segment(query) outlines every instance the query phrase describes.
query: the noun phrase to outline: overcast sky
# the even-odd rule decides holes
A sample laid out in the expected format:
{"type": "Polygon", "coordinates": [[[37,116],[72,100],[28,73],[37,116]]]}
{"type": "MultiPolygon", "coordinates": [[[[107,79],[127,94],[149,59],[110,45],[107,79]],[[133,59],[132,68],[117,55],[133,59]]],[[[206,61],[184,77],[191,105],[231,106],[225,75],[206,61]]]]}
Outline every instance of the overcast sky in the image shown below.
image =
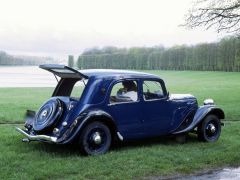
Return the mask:
{"type": "Polygon", "coordinates": [[[195,44],[201,42],[211,42],[219,39],[224,36],[213,31],[206,31],[202,29],[194,30],[189,30],[178,26],[184,22],[184,15],[191,6],[192,0],[0,0],[0,49],[10,53],[19,54],[44,55],[59,57],[63,57],[69,54],[79,55],[84,49],[92,47],[115,46],[121,47],[142,46],[153,46],[158,45],[171,46],[179,44],[195,44]]]}

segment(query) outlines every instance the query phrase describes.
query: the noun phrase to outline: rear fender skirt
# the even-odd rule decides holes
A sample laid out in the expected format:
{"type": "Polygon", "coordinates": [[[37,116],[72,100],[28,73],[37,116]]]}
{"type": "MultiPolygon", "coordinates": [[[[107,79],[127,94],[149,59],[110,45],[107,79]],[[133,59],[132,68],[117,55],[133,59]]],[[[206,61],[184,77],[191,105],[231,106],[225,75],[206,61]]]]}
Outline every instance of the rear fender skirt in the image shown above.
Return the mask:
{"type": "Polygon", "coordinates": [[[196,114],[195,114],[192,122],[189,126],[182,130],[173,132],[173,134],[178,134],[191,131],[192,130],[209,114],[214,114],[218,116],[220,120],[221,119],[224,119],[225,117],[223,110],[221,108],[217,107],[214,105],[203,105],[205,106],[200,106],[197,111],[196,114]]]}
{"type": "Polygon", "coordinates": [[[120,133],[119,131],[118,133],[117,127],[113,119],[109,114],[104,111],[100,110],[95,110],[86,114],[83,118],[83,119],[79,117],[75,119],[77,119],[80,123],[77,126],[77,127],[73,133],[71,133],[71,135],[65,139],[64,138],[61,142],[57,142],[61,144],[66,144],[74,140],[79,134],[86,124],[90,122],[95,119],[105,118],[108,120],[103,122],[109,122],[113,125],[116,132],[117,137],[118,137],[122,142],[123,138],[120,133]]]}

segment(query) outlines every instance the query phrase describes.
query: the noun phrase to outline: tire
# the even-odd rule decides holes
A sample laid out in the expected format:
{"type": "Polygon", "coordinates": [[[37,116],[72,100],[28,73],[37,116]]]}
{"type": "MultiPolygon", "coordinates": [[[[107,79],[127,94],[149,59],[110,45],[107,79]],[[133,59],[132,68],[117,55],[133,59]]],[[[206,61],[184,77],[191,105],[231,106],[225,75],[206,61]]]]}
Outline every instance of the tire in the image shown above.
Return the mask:
{"type": "Polygon", "coordinates": [[[198,125],[197,132],[198,138],[200,141],[209,142],[213,142],[217,141],[220,136],[221,132],[221,126],[220,119],[215,115],[207,115],[199,126],[198,125]]]}
{"type": "Polygon", "coordinates": [[[87,125],[83,130],[80,136],[79,143],[82,153],[88,155],[97,155],[106,153],[109,149],[111,145],[112,138],[111,133],[108,127],[104,124],[96,121],[87,125]]]}
{"type": "Polygon", "coordinates": [[[63,112],[63,107],[61,101],[58,99],[51,99],[44,103],[37,113],[34,120],[33,125],[33,129],[38,132],[47,130],[48,129],[54,124],[58,123],[57,122],[60,118],[63,112]]]}

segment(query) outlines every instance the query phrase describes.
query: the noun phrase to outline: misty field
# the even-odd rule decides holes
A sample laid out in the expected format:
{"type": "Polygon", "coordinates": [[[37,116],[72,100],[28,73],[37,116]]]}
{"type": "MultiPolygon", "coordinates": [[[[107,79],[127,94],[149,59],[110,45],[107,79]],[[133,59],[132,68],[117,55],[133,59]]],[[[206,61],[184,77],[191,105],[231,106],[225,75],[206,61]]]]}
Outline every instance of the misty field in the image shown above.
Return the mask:
{"type": "Polygon", "coordinates": [[[146,71],[158,75],[163,78],[170,93],[190,93],[196,96],[201,104],[205,98],[213,98],[218,105],[223,108],[226,113],[226,119],[220,139],[214,143],[202,143],[198,141],[195,135],[190,135],[186,144],[177,144],[174,139],[165,137],[148,140],[131,142],[120,144],[111,148],[110,153],[100,156],[85,157],[81,155],[77,146],[65,146],[46,144],[38,142],[26,143],[21,142],[23,136],[16,132],[14,123],[23,123],[23,116],[26,109],[30,109],[37,110],[41,104],[51,96],[53,88],[0,88],[0,122],[3,123],[0,127],[0,177],[3,179],[86,179],[132,179],[157,176],[163,177],[167,176],[192,173],[229,166],[240,166],[240,156],[239,152],[240,142],[240,121],[240,108],[240,73],[210,72],[170,71],[146,71]]]}

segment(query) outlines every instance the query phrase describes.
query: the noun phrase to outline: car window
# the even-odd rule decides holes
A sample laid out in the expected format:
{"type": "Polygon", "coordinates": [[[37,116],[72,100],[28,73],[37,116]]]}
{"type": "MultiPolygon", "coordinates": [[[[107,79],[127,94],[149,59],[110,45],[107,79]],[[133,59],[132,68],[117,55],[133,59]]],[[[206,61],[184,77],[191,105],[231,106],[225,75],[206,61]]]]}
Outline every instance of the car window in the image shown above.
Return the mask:
{"type": "Polygon", "coordinates": [[[114,85],[111,91],[110,98],[110,103],[113,104],[111,103],[128,102],[134,102],[138,100],[137,83],[136,81],[130,80],[126,80],[119,82],[114,85]]]}
{"type": "Polygon", "coordinates": [[[87,80],[82,80],[78,81],[74,84],[70,97],[75,98],[80,98],[84,89],[86,84],[87,84],[87,80]]]}
{"type": "Polygon", "coordinates": [[[164,96],[163,90],[161,85],[160,82],[156,81],[143,81],[143,92],[144,100],[148,100],[159,99],[163,98],[164,96]]]}

